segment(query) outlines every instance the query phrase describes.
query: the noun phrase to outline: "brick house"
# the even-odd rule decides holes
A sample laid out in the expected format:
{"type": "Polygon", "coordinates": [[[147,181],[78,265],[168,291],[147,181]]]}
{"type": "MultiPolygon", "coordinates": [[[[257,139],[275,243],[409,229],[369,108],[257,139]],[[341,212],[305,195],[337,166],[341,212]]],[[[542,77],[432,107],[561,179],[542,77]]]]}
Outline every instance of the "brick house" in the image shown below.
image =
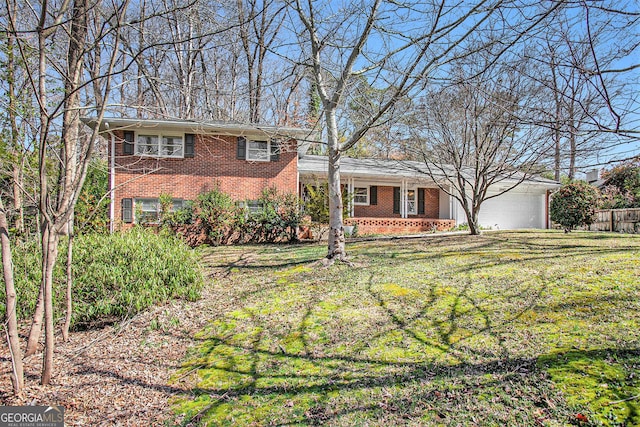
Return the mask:
{"type": "MultiPolygon", "coordinates": [[[[324,156],[307,155],[308,130],[270,126],[182,121],[109,118],[102,121],[100,130],[108,142],[111,229],[135,222],[138,214],[150,219],[158,214],[160,194],[171,194],[175,207],[217,186],[236,201],[250,203],[258,199],[265,188],[276,187],[279,191],[297,194],[304,198],[304,185],[326,182],[328,159],[324,156]]],[[[349,219],[344,223],[357,224],[362,232],[389,233],[444,230],[466,221],[460,205],[427,177],[420,162],[341,158],[341,180],[349,195],[349,219]]],[[[539,179],[525,181],[512,191],[485,202],[481,211],[480,222],[483,226],[498,228],[546,228],[548,224],[548,191],[559,186],[557,182],[539,179]]],[[[92,119],[85,119],[87,125],[96,126],[92,119]]]]}
{"type": "MultiPolygon", "coordinates": [[[[341,182],[351,195],[349,208],[350,216],[344,223],[356,225],[362,233],[383,233],[420,232],[436,230],[447,230],[467,221],[461,205],[428,176],[425,163],[403,160],[357,159],[342,157],[340,168],[341,182]]],[[[517,179],[507,178],[489,188],[488,196],[494,196],[485,200],[479,214],[479,224],[485,228],[502,229],[549,228],[548,209],[549,193],[561,185],[557,182],[535,176],[521,182],[517,179]],[[500,193],[517,184],[516,188],[500,193]]],[[[326,180],[328,165],[327,156],[304,155],[297,161],[301,184],[310,184],[326,180]]]]}
{"type": "MultiPolygon", "coordinates": [[[[182,121],[107,118],[101,124],[101,131],[108,141],[109,185],[111,199],[110,210],[111,229],[136,221],[136,211],[143,214],[149,220],[158,214],[158,199],[161,194],[168,194],[173,197],[174,207],[179,207],[184,201],[195,199],[198,194],[218,187],[237,201],[249,201],[258,199],[265,188],[274,186],[284,192],[297,193],[299,188],[297,167],[299,152],[304,147],[296,142],[296,137],[307,135],[305,130],[267,126],[252,126],[224,123],[203,123],[182,121]]],[[[91,119],[84,119],[89,126],[96,125],[91,119]]]]}

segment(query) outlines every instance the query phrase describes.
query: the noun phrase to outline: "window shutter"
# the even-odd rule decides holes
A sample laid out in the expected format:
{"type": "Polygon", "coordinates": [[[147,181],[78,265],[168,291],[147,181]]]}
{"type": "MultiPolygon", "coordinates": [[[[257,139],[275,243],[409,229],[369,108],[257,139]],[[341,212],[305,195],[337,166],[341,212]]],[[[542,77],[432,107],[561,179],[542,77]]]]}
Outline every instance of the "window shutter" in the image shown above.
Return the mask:
{"type": "Polygon", "coordinates": [[[393,213],[398,214],[400,213],[400,187],[394,187],[393,190],[393,213]]]}
{"type": "Polygon", "coordinates": [[[124,131],[123,152],[124,155],[133,155],[134,153],[134,143],[135,135],[133,131],[124,131]]]}
{"type": "Polygon", "coordinates": [[[369,199],[370,205],[377,205],[377,186],[370,186],[369,191],[369,199]]]}
{"type": "Polygon", "coordinates": [[[125,223],[132,223],[133,221],[133,200],[130,198],[125,198],[121,200],[122,210],[122,221],[125,223]]]}
{"type": "Polygon", "coordinates": [[[195,157],[195,135],[193,134],[185,134],[185,138],[184,157],[187,158],[191,158],[195,157]]]}
{"type": "Polygon", "coordinates": [[[276,162],[280,160],[280,147],[278,141],[272,140],[270,143],[270,161],[272,162],[276,162]]]}
{"type": "Polygon", "coordinates": [[[425,189],[423,188],[419,188],[418,191],[418,214],[425,214],[425,189]]]}
{"type": "Polygon", "coordinates": [[[246,146],[247,142],[245,137],[241,136],[237,138],[237,159],[242,160],[246,160],[246,146]]]}

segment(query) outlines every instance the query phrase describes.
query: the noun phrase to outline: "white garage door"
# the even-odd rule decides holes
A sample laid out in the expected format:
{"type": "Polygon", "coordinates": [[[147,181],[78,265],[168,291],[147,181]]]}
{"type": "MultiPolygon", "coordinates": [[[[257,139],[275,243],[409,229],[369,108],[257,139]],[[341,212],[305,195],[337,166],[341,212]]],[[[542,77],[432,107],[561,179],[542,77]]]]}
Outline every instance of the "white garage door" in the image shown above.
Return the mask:
{"type": "Polygon", "coordinates": [[[485,201],[481,207],[479,217],[480,226],[502,229],[545,228],[546,223],[545,218],[545,194],[538,192],[517,192],[511,191],[502,195],[485,201]]]}

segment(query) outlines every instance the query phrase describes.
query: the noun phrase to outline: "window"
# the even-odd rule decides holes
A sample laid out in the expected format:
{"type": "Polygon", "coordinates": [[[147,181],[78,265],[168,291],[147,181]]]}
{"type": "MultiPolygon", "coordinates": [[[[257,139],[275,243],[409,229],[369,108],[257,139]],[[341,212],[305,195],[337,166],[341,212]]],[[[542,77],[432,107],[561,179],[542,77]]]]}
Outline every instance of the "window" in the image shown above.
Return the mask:
{"type": "Polygon", "coordinates": [[[269,141],[253,141],[249,140],[247,143],[247,160],[256,161],[270,161],[269,141]]]}
{"type": "Polygon", "coordinates": [[[157,222],[159,218],[159,204],[158,199],[136,199],[136,222],[141,223],[150,223],[157,222]]]}
{"type": "Polygon", "coordinates": [[[417,193],[415,189],[410,189],[408,190],[407,191],[407,213],[413,215],[417,214],[416,207],[417,206],[416,199],[416,195],[417,193]]]}
{"type": "Polygon", "coordinates": [[[239,160],[258,161],[265,162],[278,162],[280,159],[280,145],[278,141],[274,140],[249,140],[243,136],[239,136],[237,139],[237,145],[236,158],[239,160]]]}
{"type": "Polygon", "coordinates": [[[184,144],[182,136],[168,135],[150,135],[138,134],[136,139],[135,154],[139,155],[148,156],[169,157],[182,158],[184,155],[184,144]]]}
{"type": "Polygon", "coordinates": [[[136,154],[143,155],[158,156],[158,135],[138,135],[136,149],[136,154]]]}
{"type": "Polygon", "coordinates": [[[356,187],[354,188],[353,197],[353,201],[355,205],[368,205],[369,203],[369,187],[356,187]]]}
{"type": "Polygon", "coordinates": [[[238,206],[242,208],[246,208],[249,213],[255,213],[260,211],[263,207],[262,203],[260,201],[256,200],[249,200],[247,201],[242,201],[238,202],[238,206]]]}
{"type": "Polygon", "coordinates": [[[165,136],[162,138],[161,151],[161,156],[174,157],[183,157],[183,144],[182,137],[178,136],[165,136]]]}
{"type": "MultiPolygon", "coordinates": [[[[160,206],[159,199],[155,198],[141,198],[135,200],[136,212],[136,222],[144,224],[147,223],[158,223],[160,216],[160,206]]],[[[182,199],[172,199],[171,213],[185,206],[185,201],[182,199]]]]}

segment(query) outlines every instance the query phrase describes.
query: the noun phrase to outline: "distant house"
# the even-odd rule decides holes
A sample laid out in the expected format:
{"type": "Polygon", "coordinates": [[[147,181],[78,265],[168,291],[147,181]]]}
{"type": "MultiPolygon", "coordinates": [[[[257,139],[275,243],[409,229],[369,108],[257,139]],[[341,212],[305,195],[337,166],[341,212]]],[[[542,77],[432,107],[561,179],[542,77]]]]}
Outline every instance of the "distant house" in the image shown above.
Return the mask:
{"type": "MultiPolygon", "coordinates": [[[[258,199],[265,188],[275,187],[284,192],[295,193],[304,198],[304,184],[314,185],[327,179],[327,157],[306,155],[307,144],[302,143],[309,132],[303,129],[226,123],[203,123],[192,121],[105,118],[101,124],[101,133],[108,139],[109,155],[110,222],[112,229],[140,220],[139,215],[147,219],[157,216],[159,207],[158,199],[161,194],[171,194],[176,207],[217,186],[237,201],[250,204],[258,199]]],[[[466,221],[462,208],[422,172],[421,163],[343,158],[341,162],[341,181],[350,194],[350,223],[357,224],[362,232],[411,232],[448,229],[466,221]]],[[[479,220],[483,226],[503,229],[526,228],[546,228],[548,224],[548,191],[558,187],[557,182],[539,179],[525,181],[515,189],[483,204],[479,220]]],[[[92,119],[84,119],[89,126],[96,126],[92,119]]]]}
{"type": "Polygon", "coordinates": [[[586,172],[586,181],[593,186],[597,188],[602,189],[605,185],[605,180],[601,178],[601,171],[598,169],[593,169],[586,172]]]}

